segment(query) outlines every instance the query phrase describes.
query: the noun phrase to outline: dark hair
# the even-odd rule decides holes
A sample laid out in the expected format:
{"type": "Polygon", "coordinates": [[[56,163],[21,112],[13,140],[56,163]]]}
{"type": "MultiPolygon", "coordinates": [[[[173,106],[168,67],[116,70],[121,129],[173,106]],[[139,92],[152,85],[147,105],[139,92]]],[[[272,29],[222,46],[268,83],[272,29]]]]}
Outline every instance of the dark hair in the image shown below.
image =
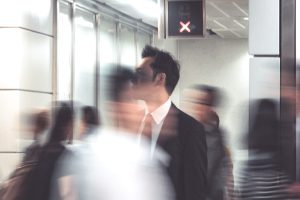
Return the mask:
{"type": "Polygon", "coordinates": [[[96,126],[100,124],[98,112],[97,108],[90,106],[84,106],[82,109],[82,118],[83,122],[89,125],[94,125],[96,126]]]}
{"type": "Polygon", "coordinates": [[[130,69],[126,67],[120,66],[116,66],[111,72],[109,76],[109,86],[110,100],[117,102],[121,100],[121,96],[123,91],[128,87],[128,84],[133,83],[135,79],[135,77],[134,72],[130,69]]]}
{"type": "Polygon", "coordinates": [[[59,102],[57,107],[55,108],[54,115],[55,116],[53,120],[54,120],[53,126],[50,132],[50,135],[49,142],[58,142],[66,140],[68,136],[66,130],[71,124],[72,126],[73,118],[73,111],[71,103],[67,102],[59,102]]]}
{"type": "Polygon", "coordinates": [[[154,79],[158,73],[165,73],[166,75],[166,85],[167,92],[171,95],[179,79],[180,75],[179,73],[180,67],[179,63],[174,59],[170,53],[163,51],[149,45],[146,45],[143,50],[142,53],[142,58],[149,57],[153,57],[154,61],[151,65],[152,68],[154,73],[153,79],[154,81],[154,79]]]}
{"type": "Polygon", "coordinates": [[[210,101],[205,103],[209,106],[217,106],[219,103],[219,99],[220,97],[218,88],[212,86],[201,84],[196,84],[190,87],[190,88],[194,89],[198,91],[202,91],[210,95],[209,100],[210,101]]]}
{"type": "Polygon", "coordinates": [[[37,134],[43,131],[48,128],[49,123],[48,112],[46,111],[41,111],[37,113],[35,113],[32,117],[32,119],[33,125],[35,129],[35,134],[37,134]]]}

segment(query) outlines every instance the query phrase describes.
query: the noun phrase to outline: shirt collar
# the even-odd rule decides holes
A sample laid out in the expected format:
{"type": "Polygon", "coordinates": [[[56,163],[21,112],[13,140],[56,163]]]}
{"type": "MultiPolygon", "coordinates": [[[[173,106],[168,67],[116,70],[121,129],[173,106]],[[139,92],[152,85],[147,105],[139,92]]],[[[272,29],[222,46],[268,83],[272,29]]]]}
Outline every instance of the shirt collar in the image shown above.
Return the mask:
{"type": "MultiPolygon", "coordinates": [[[[160,124],[164,118],[165,118],[168,113],[169,110],[171,106],[171,101],[169,97],[168,100],[157,108],[157,109],[152,112],[151,114],[156,124],[160,124]]],[[[148,110],[146,110],[146,114],[148,114],[148,110]]]]}

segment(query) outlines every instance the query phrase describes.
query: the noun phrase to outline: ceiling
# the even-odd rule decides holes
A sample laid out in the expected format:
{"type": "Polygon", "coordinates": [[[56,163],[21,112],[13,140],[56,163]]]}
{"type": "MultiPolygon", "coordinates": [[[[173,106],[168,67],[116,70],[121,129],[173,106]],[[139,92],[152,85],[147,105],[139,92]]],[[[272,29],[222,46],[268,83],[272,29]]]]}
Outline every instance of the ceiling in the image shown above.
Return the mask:
{"type": "MultiPolygon", "coordinates": [[[[223,38],[248,38],[248,0],[206,0],[206,28],[211,30],[218,35],[223,38]]],[[[128,3],[133,0],[98,0],[98,1],[106,4],[122,12],[135,18],[140,19],[146,23],[151,25],[157,27],[158,22],[155,18],[147,16],[140,12],[139,12],[128,3]]],[[[150,1],[156,1],[154,0],[147,0],[150,1]]]]}

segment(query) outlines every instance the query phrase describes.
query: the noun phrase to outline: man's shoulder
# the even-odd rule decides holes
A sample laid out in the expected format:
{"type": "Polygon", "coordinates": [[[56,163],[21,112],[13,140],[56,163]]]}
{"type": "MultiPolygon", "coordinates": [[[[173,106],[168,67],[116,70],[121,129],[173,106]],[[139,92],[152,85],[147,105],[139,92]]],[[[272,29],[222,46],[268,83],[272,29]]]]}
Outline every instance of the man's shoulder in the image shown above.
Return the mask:
{"type": "Polygon", "coordinates": [[[177,113],[177,120],[179,131],[182,127],[183,129],[192,130],[197,130],[201,132],[204,132],[204,129],[202,123],[201,123],[183,111],[178,108],[173,104],[172,103],[171,109],[173,109],[173,112],[177,113]]]}

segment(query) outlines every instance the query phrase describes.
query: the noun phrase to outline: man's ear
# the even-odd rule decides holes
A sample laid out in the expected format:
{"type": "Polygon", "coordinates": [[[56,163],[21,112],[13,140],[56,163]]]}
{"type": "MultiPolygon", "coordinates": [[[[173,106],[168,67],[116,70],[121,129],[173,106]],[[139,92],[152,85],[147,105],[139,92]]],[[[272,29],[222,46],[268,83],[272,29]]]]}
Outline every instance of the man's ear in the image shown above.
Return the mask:
{"type": "Polygon", "coordinates": [[[164,73],[158,73],[155,78],[155,83],[158,85],[165,85],[166,79],[166,74],[164,73]]]}

